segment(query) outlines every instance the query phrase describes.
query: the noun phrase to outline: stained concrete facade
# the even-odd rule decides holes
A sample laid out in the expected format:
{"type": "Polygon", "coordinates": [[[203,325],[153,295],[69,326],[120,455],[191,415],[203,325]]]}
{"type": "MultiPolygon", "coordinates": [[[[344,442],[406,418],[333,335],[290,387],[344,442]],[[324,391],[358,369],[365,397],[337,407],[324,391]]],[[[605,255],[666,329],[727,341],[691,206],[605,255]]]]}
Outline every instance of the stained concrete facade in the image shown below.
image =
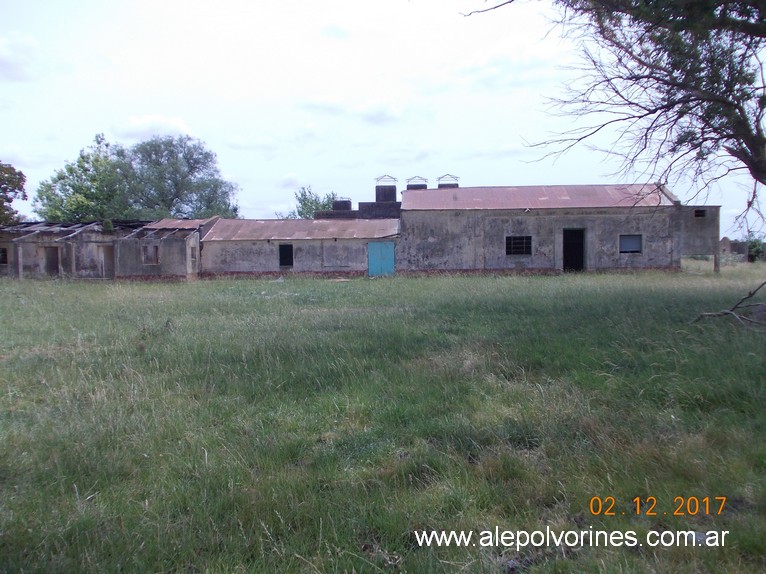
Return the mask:
{"type": "Polygon", "coordinates": [[[111,279],[115,277],[115,242],[149,222],[115,222],[106,230],[101,222],[73,224],[61,223],[25,223],[0,228],[0,275],[21,278],[71,277],[97,279],[111,279]]]}
{"type": "Polygon", "coordinates": [[[120,278],[145,279],[187,279],[196,278],[200,272],[201,238],[219,218],[215,217],[208,219],[185,220],[167,219],[147,225],[115,243],[115,256],[116,260],[115,277],[120,278]]]}
{"type": "Polygon", "coordinates": [[[362,274],[368,271],[368,242],[394,238],[398,233],[399,223],[397,219],[360,220],[330,220],[219,220],[203,238],[202,271],[206,275],[274,273],[287,271],[317,273],[347,273],[362,274]]]}
{"type": "Polygon", "coordinates": [[[21,277],[69,276],[99,278],[192,278],[202,275],[275,273],[286,272],[371,274],[389,274],[400,271],[526,271],[551,272],[612,269],[679,268],[682,256],[714,255],[717,270],[719,263],[719,206],[684,206],[660,184],[496,187],[458,188],[455,181],[431,190],[418,182],[402,192],[402,201],[398,203],[395,185],[377,185],[375,202],[369,203],[371,218],[358,217],[363,209],[352,211],[350,201],[337,201],[338,209],[323,212],[314,220],[187,220],[169,219],[106,231],[98,224],[24,224],[0,229],[0,274],[21,277]]]}
{"type": "Polygon", "coordinates": [[[563,271],[565,267],[565,230],[582,230],[582,270],[658,268],[679,268],[681,257],[702,254],[718,255],[718,207],[706,207],[706,218],[694,218],[695,208],[671,205],[652,207],[623,207],[592,209],[492,210],[446,210],[402,211],[401,234],[396,249],[396,268],[405,271],[432,270],[464,270],[563,271]],[[529,238],[529,249],[518,249],[523,253],[509,253],[508,238],[529,238]]]}
{"type": "Polygon", "coordinates": [[[396,249],[396,268],[401,271],[442,270],[448,271],[493,270],[559,272],[563,271],[656,268],[679,268],[682,257],[690,255],[713,255],[718,268],[719,206],[683,206],[676,197],[660,184],[622,185],[529,186],[432,189],[407,189],[402,194],[401,233],[396,249]]]}

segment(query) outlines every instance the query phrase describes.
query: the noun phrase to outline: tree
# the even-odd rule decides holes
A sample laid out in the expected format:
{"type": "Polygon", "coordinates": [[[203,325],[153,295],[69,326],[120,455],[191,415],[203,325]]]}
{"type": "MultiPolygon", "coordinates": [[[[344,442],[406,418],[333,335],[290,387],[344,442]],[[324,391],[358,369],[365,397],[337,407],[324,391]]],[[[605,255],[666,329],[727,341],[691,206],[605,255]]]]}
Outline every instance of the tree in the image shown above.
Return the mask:
{"type": "Polygon", "coordinates": [[[203,143],[188,136],[173,137],[167,136],[153,138],[135,145],[130,151],[133,181],[132,186],[131,203],[137,213],[145,218],[176,217],[208,217],[215,215],[231,218],[238,217],[238,207],[234,200],[237,186],[222,179],[218,168],[216,155],[205,147],[203,143]]]}
{"type": "Polygon", "coordinates": [[[130,163],[125,149],[118,145],[109,144],[101,133],[94,138],[94,142],[89,148],[80,151],[77,159],[56,171],[50,180],[44,181],[39,185],[34,203],[35,212],[45,221],[59,221],[76,222],[111,219],[125,219],[136,218],[129,201],[130,193],[130,163]]]}
{"type": "Polygon", "coordinates": [[[51,221],[80,221],[123,219],[159,219],[165,217],[183,217],[202,218],[211,216],[236,217],[239,210],[234,199],[238,187],[220,177],[215,154],[206,149],[203,143],[187,136],[173,137],[156,137],[127,149],[117,144],[107,143],[103,135],[97,135],[92,146],[81,151],[77,159],[56,172],[51,179],[40,184],[35,201],[35,211],[42,218],[51,221]]]}
{"type": "MultiPolygon", "coordinates": [[[[764,215],[759,203],[760,186],[766,183],[766,134],[763,123],[766,112],[766,82],[761,58],[766,40],[766,1],[752,0],[552,0],[561,11],[561,22],[580,39],[584,62],[581,88],[569,89],[564,97],[554,101],[566,112],[595,119],[591,124],[539,145],[558,144],[558,154],[612,127],[617,128],[618,151],[627,172],[637,170],[662,181],[690,176],[698,185],[698,192],[731,172],[746,171],[754,181],[743,215],[753,210],[763,221],[764,215]]],[[[512,4],[516,0],[508,0],[475,12],[486,12],[512,4]]]]}
{"type": "Polygon", "coordinates": [[[9,225],[19,222],[19,216],[17,211],[12,208],[12,201],[15,199],[27,200],[27,195],[24,188],[26,181],[25,175],[11,165],[0,161],[0,225],[9,225]]]}
{"type": "Polygon", "coordinates": [[[301,187],[295,194],[297,205],[296,209],[289,212],[288,214],[276,213],[277,218],[282,219],[313,219],[314,215],[317,211],[328,210],[332,209],[333,202],[337,199],[337,195],[333,192],[328,193],[324,197],[320,197],[317,193],[313,192],[310,186],[306,187],[301,187]]]}

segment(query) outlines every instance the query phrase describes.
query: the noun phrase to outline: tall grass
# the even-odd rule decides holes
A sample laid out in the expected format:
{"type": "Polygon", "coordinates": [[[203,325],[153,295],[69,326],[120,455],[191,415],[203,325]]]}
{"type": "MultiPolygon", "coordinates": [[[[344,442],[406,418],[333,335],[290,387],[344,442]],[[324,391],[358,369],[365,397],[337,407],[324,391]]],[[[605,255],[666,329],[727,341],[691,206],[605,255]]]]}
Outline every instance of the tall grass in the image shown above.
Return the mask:
{"type": "Polygon", "coordinates": [[[744,265],[712,273],[398,278],[343,282],[298,278],[279,281],[247,279],[185,283],[0,282],[0,571],[21,572],[505,572],[514,562],[528,572],[762,572],[766,567],[766,366],[766,338],[724,318],[690,323],[701,312],[726,308],[766,276],[765,267],[744,265]],[[565,555],[548,549],[420,548],[414,540],[414,529],[491,529],[567,529],[731,531],[725,548],[638,548],[588,547],[565,555]],[[635,497],[657,497],[659,511],[672,511],[674,496],[728,496],[722,515],[638,516],[630,512],[635,497]],[[617,516],[592,516],[588,503],[593,496],[615,496],[617,516]]]}

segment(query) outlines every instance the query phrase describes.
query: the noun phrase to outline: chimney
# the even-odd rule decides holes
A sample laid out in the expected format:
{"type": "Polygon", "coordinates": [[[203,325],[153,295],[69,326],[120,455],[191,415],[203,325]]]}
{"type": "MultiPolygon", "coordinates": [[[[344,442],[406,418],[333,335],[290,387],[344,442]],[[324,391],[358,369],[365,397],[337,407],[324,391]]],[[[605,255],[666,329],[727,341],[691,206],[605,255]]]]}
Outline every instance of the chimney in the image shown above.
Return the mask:
{"type": "Polygon", "coordinates": [[[352,202],[350,199],[342,198],[343,199],[334,200],[332,204],[332,211],[351,211],[352,207],[352,202]]]}
{"type": "Polygon", "coordinates": [[[459,177],[449,174],[445,174],[437,178],[438,188],[439,189],[459,188],[459,177]]]}
{"type": "Polygon", "coordinates": [[[420,176],[414,176],[414,177],[407,179],[406,182],[407,183],[406,188],[408,190],[428,189],[428,180],[420,176]]]}
{"type": "Polygon", "coordinates": [[[384,175],[376,178],[376,202],[396,202],[397,187],[396,185],[397,180],[391,176],[387,175],[384,175]]]}

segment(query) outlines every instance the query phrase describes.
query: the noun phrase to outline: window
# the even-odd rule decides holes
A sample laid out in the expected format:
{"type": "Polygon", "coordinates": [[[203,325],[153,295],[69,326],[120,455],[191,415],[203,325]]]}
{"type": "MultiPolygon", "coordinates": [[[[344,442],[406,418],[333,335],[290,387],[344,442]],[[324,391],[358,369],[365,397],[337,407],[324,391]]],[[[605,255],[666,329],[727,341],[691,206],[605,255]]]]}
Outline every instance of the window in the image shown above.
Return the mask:
{"type": "Polygon", "coordinates": [[[702,218],[706,217],[706,210],[704,209],[695,209],[694,212],[694,217],[697,218],[702,218]]]}
{"type": "Polygon", "coordinates": [[[620,253],[642,253],[642,235],[619,235],[619,245],[620,253]]]}
{"type": "Polygon", "coordinates": [[[4,248],[0,248],[0,265],[7,265],[8,263],[8,252],[7,248],[2,247],[4,248]]]}
{"type": "Polygon", "coordinates": [[[192,262],[196,262],[197,258],[197,248],[195,247],[191,247],[190,250],[190,259],[192,262]]]}
{"type": "Polygon", "coordinates": [[[532,255],[531,242],[531,236],[506,236],[506,255],[532,255]]]}
{"type": "Polygon", "coordinates": [[[293,267],[293,244],[279,244],[279,263],[280,267],[293,267]]]}
{"type": "Polygon", "coordinates": [[[142,245],[142,259],[144,265],[159,265],[159,245],[155,244],[150,245],[142,245]]]}

